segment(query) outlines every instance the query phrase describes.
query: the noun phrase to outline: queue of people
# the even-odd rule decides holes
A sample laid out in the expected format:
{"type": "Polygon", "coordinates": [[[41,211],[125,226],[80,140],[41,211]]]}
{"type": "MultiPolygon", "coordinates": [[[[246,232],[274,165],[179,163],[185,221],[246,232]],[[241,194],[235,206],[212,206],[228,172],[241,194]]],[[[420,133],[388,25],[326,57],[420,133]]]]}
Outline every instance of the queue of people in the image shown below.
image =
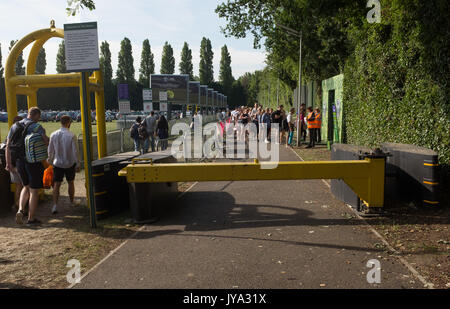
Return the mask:
{"type": "MultiPolygon", "coordinates": [[[[284,144],[287,146],[292,146],[294,133],[296,129],[297,115],[294,107],[287,112],[281,104],[276,110],[269,108],[265,109],[256,102],[253,108],[243,106],[237,107],[225,117],[225,122],[234,124],[234,130],[238,141],[245,141],[249,133],[244,129],[248,123],[253,123],[256,130],[255,134],[257,139],[266,143],[270,143],[272,136],[276,136],[275,144],[284,144]]],[[[310,139],[307,148],[312,148],[317,143],[321,143],[321,133],[322,117],[319,108],[314,109],[303,104],[299,112],[300,137],[304,143],[306,141],[307,131],[310,139]]]]}
{"type": "Polygon", "coordinates": [[[153,153],[156,147],[156,141],[155,137],[158,137],[159,141],[161,144],[161,150],[166,150],[168,146],[169,128],[168,122],[164,115],[161,115],[158,119],[155,114],[153,110],[148,117],[144,119],[138,116],[130,129],[130,137],[134,140],[135,151],[138,151],[144,154],[148,152],[150,148],[153,153]]]}
{"type": "Polygon", "coordinates": [[[32,226],[42,223],[35,217],[39,199],[39,191],[44,188],[43,180],[45,169],[53,169],[53,202],[52,213],[56,215],[58,207],[61,183],[65,177],[69,185],[68,191],[71,204],[75,205],[74,197],[75,193],[74,181],[76,172],[80,170],[80,156],[76,135],[69,131],[72,120],[69,116],[62,116],[60,121],[61,125],[60,129],[54,132],[48,137],[45,130],[39,122],[41,117],[41,109],[34,107],[29,109],[27,117],[23,119],[16,117],[8,133],[6,144],[6,170],[10,172],[12,182],[16,185],[16,201],[17,205],[16,223],[22,224],[27,216],[27,225],[32,226]],[[28,212],[25,208],[28,203],[28,212]]]}

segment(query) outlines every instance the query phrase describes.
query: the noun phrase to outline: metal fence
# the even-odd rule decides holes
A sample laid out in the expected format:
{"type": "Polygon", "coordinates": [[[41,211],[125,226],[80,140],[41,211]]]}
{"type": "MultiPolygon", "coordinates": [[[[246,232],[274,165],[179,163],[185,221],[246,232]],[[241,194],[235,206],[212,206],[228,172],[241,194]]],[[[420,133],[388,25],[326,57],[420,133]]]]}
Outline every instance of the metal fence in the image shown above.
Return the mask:
{"type": "MultiPolygon", "coordinates": [[[[131,127],[132,121],[130,121],[128,126],[128,120],[127,122],[127,128],[123,128],[107,132],[107,154],[108,156],[124,152],[134,151],[134,142],[130,135],[129,127],[131,127]]],[[[93,159],[98,158],[97,134],[93,134],[93,140],[92,138],[93,148],[93,159]]],[[[169,133],[171,130],[172,126],[176,123],[184,122],[189,124],[191,122],[191,118],[184,118],[169,121],[169,133]]],[[[212,122],[216,120],[216,115],[208,115],[203,117],[203,125],[212,122]]],[[[81,133],[78,137],[78,141],[81,158],[83,162],[83,138],[81,133]]],[[[169,141],[177,138],[177,136],[173,136],[169,137],[169,141]]]]}

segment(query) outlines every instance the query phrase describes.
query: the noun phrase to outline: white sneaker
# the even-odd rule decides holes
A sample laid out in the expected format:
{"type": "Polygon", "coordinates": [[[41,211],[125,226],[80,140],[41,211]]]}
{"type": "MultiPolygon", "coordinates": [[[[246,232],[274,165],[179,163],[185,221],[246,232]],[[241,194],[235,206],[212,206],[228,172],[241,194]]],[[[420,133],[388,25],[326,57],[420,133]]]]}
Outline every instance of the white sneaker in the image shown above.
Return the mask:
{"type": "Polygon", "coordinates": [[[19,210],[16,214],[16,223],[19,224],[23,224],[23,217],[24,217],[22,212],[19,210]]]}
{"type": "Polygon", "coordinates": [[[269,142],[266,138],[264,142],[268,144],[269,142]]]}
{"type": "Polygon", "coordinates": [[[52,214],[57,214],[58,213],[57,210],[57,205],[54,205],[52,208],[52,214]]]}

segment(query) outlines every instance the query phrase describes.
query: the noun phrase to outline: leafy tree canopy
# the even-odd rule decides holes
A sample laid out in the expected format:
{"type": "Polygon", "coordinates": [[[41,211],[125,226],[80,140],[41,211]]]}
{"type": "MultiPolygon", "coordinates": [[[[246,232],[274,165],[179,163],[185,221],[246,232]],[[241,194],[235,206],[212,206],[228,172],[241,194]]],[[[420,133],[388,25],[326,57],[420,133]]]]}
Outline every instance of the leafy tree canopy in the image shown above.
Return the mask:
{"type": "Polygon", "coordinates": [[[93,0],[67,0],[67,4],[68,6],[66,10],[67,15],[71,16],[75,16],[81,9],[87,8],[90,10],[94,10],[95,8],[95,4],[93,0]]]}

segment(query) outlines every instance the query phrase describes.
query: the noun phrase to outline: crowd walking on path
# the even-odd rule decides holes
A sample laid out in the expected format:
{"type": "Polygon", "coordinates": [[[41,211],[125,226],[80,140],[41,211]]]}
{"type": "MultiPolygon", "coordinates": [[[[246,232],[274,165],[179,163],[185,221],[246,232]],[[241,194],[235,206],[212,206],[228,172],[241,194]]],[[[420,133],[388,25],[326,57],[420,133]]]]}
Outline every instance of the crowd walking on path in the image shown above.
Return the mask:
{"type": "Polygon", "coordinates": [[[157,143],[159,144],[162,150],[166,150],[168,146],[169,129],[169,125],[167,120],[164,115],[156,116],[154,111],[150,111],[152,112],[145,118],[137,117],[130,129],[130,137],[133,138],[135,151],[141,152],[143,154],[148,153],[150,149],[153,153],[157,147],[157,143]]]}
{"type": "Polygon", "coordinates": [[[294,134],[297,127],[297,117],[299,117],[300,137],[303,142],[306,142],[307,135],[309,135],[309,143],[306,148],[314,148],[316,144],[321,142],[321,132],[322,118],[319,107],[313,110],[311,106],[307,108],[305,104],[302,105],[299,114],[296,113],[295,108],[292,108],[287,112],[282,104],[275,110],[272,108],[264,108],[256,102],[253,108],[242,106],[226,113],[225,117],[219,117],[219,120],[224,123],[226,133],[231,134],[230,127],[234,132],[237,141],[246,141],[250,138],[256,139],[262,142],[269,143],[273,141],[276,144],[285,144],[286,147],[293,146],[294,134]]]}

